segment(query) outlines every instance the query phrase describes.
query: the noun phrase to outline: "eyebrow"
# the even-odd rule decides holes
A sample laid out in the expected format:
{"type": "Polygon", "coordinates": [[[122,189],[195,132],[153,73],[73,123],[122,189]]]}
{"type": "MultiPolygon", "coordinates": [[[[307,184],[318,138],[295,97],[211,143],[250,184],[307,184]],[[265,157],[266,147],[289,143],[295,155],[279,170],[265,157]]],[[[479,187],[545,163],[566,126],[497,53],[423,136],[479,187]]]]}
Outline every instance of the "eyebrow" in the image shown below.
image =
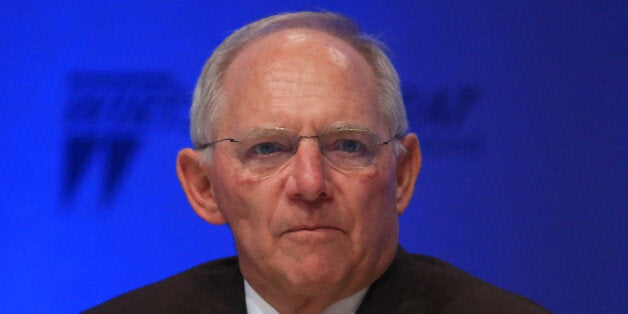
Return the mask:
{"type": "Polygon", "coordinates": [[[363,124],[359,123],[336,122],[335,122],[322,129],[321,133],[327,133],[331,132],[331,133],[347,131],[356,131],[374,134],[377,133],[371,129],[363,124]]]}
{"type": "MultiPolygon", "coordinates": [[[[368,133],[373,134],[377,134],[372,129],[360,123],[335,122],[323,128],[318,134],[334,133],[351,132],[355,131],[368,133]]],[[[255,127],[246,131],[243,139],[247,139],[271,136],[278,135],[282,135],[294,133],[298,133],[294,130],[282,127],[255,127]]],[[[303,134],[306,135],[318,135],[316,134],[303,134]]]]}
{"type": "Polygon", "coordinates": [[[288,134],[291,130],[286,128],[278,127],[256,127],[248,130],[246,132],[243,139],[248,139],[262,137],[277,135],[281,135],[288,134]]]}

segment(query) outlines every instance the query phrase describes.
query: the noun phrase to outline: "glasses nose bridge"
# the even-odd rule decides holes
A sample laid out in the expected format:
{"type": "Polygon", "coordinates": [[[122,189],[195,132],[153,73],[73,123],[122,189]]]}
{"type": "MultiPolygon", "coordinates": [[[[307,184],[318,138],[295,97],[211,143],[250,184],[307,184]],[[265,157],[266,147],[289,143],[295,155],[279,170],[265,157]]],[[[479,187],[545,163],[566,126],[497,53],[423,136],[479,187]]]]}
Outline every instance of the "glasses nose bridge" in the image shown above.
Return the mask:
{"type": "Polygon", "coordinates": [[[294,142],[294,145],[293,154],[297,154],[296,153],[299,147],[301,140],[306,139],[312,139],[317,141],[319,148],[320,152],[323,153],[323,144],[320,135],[299,135],[294,142]]]}

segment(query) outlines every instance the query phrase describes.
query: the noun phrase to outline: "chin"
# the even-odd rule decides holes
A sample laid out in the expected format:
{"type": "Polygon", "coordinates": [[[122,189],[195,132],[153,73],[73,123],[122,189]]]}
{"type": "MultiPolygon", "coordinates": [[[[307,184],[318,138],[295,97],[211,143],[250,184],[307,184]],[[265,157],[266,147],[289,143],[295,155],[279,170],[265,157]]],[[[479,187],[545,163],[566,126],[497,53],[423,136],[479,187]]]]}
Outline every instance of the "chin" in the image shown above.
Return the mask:
{"type": "Polygon", "coordinates": [[[301,291],[316,290],[320,292],[322,288],[328,288],[343,282],[349,273],[349,268],[345,260],[340,262],[336,259],[325,259],[317,256],[310,259],[304,260],[293,266],[290,271],[286,271],[288,282],[296,289],[301,291]]]}

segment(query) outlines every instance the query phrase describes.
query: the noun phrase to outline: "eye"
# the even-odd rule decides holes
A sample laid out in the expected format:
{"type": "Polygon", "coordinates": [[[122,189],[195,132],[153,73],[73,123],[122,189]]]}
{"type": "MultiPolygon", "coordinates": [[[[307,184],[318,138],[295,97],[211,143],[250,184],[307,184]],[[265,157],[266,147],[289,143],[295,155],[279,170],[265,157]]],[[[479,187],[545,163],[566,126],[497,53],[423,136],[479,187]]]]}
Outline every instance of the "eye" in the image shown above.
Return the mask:
{"type": "Polygon", "coordinates": [[[275,153],[281,150],[280,146],[278,144],[271,142],[264,142],[258,144],[254,146],[253,147],[252,149],[255,154],[267,155],[275,153]]]}
{"type": "Polygon", "coordinates": [[[349,139],[343,139],[339,141],[338,141],[336,149],[346,153],[352,153],[359,152],[363,150],[364,150],[364,145],[358,141],[357,140],[349,139]]]}

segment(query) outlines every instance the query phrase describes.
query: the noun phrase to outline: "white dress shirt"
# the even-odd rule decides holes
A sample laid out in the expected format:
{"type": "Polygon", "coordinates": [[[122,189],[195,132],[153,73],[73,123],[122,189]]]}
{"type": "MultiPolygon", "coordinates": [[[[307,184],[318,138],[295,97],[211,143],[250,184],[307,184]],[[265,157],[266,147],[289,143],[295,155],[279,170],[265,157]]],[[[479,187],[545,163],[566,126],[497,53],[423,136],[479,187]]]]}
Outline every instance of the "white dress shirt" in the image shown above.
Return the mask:
{"type": "MultiPolygon", "coordinates": [[[[247,312],[249,314],[278,314],[280,313],[276,310],[261,297],[249,284],[246,280],[244,280],[245,288],[245,297],[247,312]]],[[[352,295],[333,304],[322,312],[324,314],[352,314],[356,312],[368,290],[368,287],[352,295]]]]}

